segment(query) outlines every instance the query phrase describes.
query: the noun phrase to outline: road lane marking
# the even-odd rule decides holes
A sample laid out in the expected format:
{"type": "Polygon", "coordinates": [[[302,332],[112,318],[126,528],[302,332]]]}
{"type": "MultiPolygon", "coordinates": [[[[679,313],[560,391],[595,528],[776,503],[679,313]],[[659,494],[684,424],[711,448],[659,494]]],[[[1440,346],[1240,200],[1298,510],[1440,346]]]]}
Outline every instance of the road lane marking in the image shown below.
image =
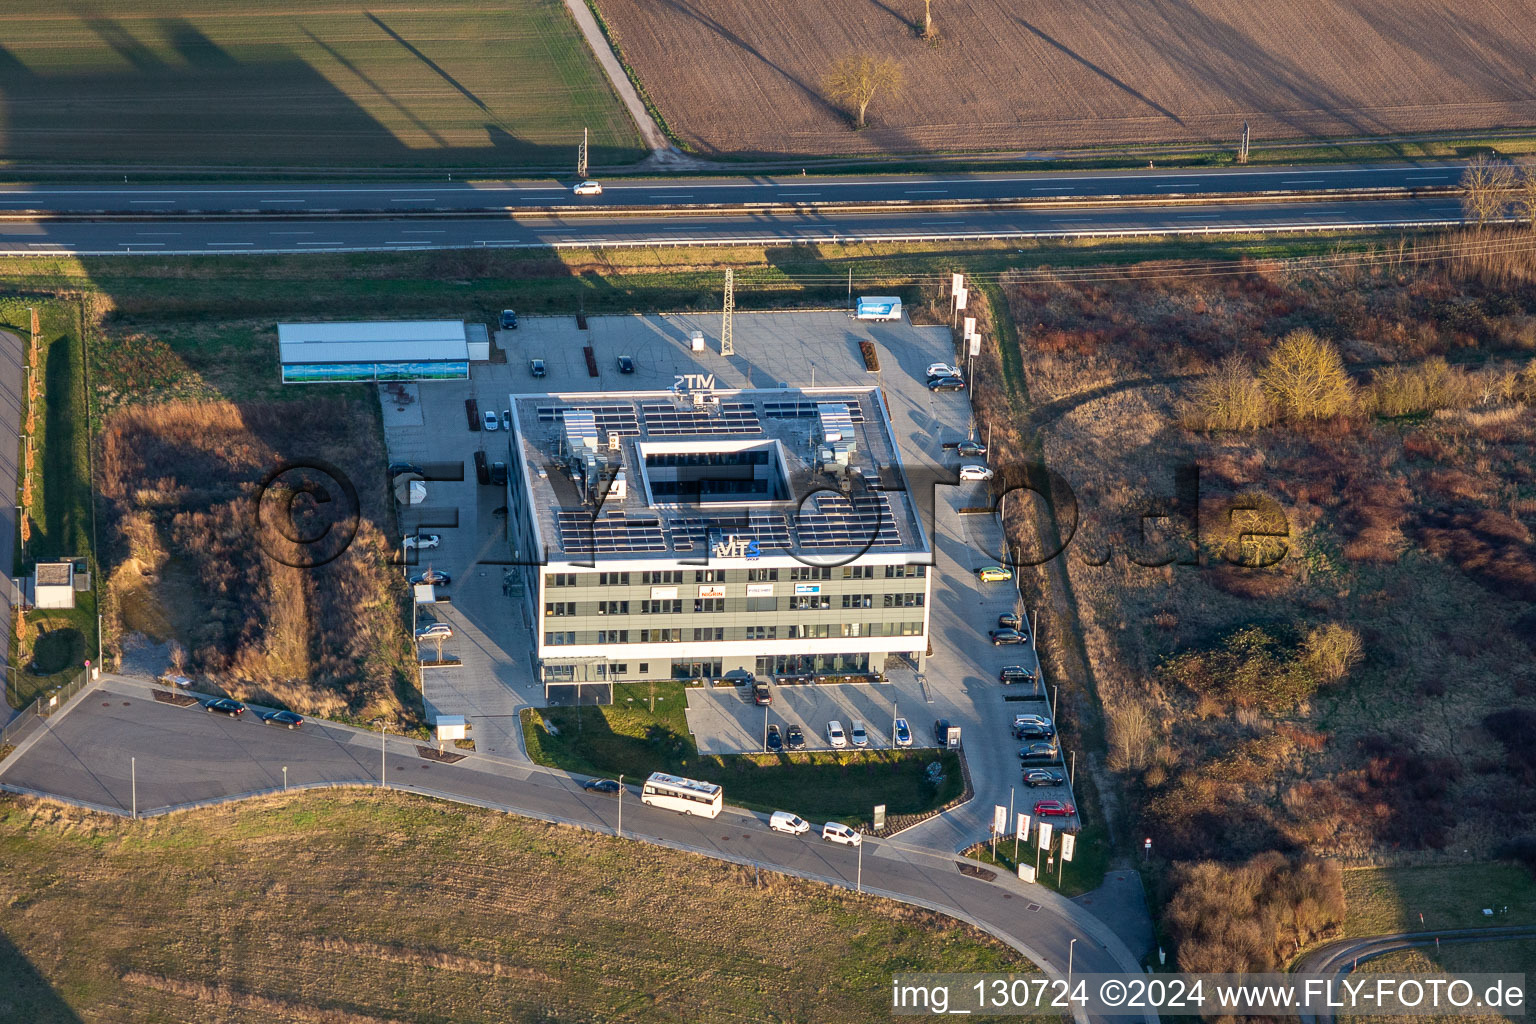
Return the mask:
{"type": "Polygon", "coordinates": [[[339,241],[299,241],[294,244],[304,246],[338,246],[344,244],[339,241]]]}
{"type": "Polygon", "coordinates": [[[411,234],[445,234],[446,230],[428,229],[402,229],[402,233],[411,234]]]}
{"type": "Polygon", "coordinates": [[[300,198],[292,199],[267,199],[258,201],[263,204],[305,203],[307,200],[300,198]]]}
{"type": "Polygon", "coordinates": [[[1031,191],[1053,191],[1064,192],[1074,190],[1074,186],[1047,186],[1043,187],[1032,188],[1031,191]]]}
{"type": "Polygon", "coordinates": [[[135,233],[140,236],[161,236],[170,237],[179,236],[181,232],[157,231],[142,231],[135,233]]]}
{"type": "Polygon", "coordinates": [[[120,242],[115,244],[121,246],[162,246],[167,243],[161,242],[133,241],[131,242],[120,242]]]}
{"type": "Polygon", "coordinates": [[[963,220],[956,219],[956,220],[921,221],[922,225],[934,225],[957,224],[963,223],[963,220]]]}
{"type": "Polygon", "coordinates": [[[818,192],[790,193],[786,192],[780,194],[781,198],[802,197],[818,197],[822,193],[818,192]]]}
{"type": "Polygon", "coordinates": [[[315,233],[314,231],[300,230],[302,231],[274,231],[269,233],[274,236],[289,235],[311,235],[315,233]]]}
{"type": "Polygon", "coordinates": [[[212,241],[204,244],[208,246],[253,246],[257,243],[250,241],[236,241],[226,242],[212,241]]]}
{"type": "Polygon", "coordinates": [[[904,194],[943,194],[947,193],[948,189],[939,189],[935,190],[904,190],[904,194]]]}
{"type": "Polygon", "coordinates": [[[1288,185],[1301,185],[1320,184],[1325,183],[1325,179],[1300,179],[1296,180],[1283,180],[1281,184],[1288,185]]]}
{"type": "Polygon", "coordinates": [[[172,205],[176,200],[131,200],[129,204],[142,205],[172,205]]]}
{"type": "Polygon", "coordinates": [[[401,203],[415,203],[420,202],[422,203],[435,201],[433,197],[424,197],[422,198],[393,198],[390,202],[401,203]]]}

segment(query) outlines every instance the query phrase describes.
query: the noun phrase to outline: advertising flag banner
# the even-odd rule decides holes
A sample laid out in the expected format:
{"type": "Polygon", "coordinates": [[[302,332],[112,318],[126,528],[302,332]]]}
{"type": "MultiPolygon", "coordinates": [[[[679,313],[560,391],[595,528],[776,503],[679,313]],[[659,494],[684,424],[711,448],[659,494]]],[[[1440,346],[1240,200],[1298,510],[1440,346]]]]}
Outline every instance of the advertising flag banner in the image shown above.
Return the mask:
{"type": "Polygon", "coordinates": [[[1039,849],[1048,849],[1051,847],[1052,825],[1048,822],[1043,821],[1039,824],[1037,845],[1039,849]]]}
{"type": "Polygon", "coordinates": [[[1008,808],[1001,805],[994,805],[994,816],[992,830],[994,834],[1006,834],[1008,808]]]}
{"type": "Polygon", "coordinates": [[[1016,837],[1021,840],[1027,840],[1030,828],[1031,816],[1023,813],[1017,813],[1017,826],[1016,837]]]}
{"type": "Polygon", "coordinates": [[[963,310],[967,308],[968,293],[968,289],[964,288],[960,288],[956,294],[956,306],[958,310],[963,310]]]}
{"type": "Polygon", "coordinates": [[[969,355],[973,357],[980,355],[981,336],[978,334],[970,336],[968,340],[969,344],[968,351],[969,355]]]}
{"type": "Polygon", "coordinates": [[[964,288],[963,279],[963,275],[955,272],[952,276],[952,295],[957,295],[964,288]]]}
{"type": "Polygon", "coordinates": [[[976,318],[968,316],[963,319],[963,334],[968,337],[976,333],[976,318]]]}
{"type": "Polygon", "coordinates": [[[1076,837],[1073,833],[1065,832],[1062,835],[1061,858],[1064,862],[1068,862],[1072,861],[1075,849],[1075,841],[1076,837]]]}

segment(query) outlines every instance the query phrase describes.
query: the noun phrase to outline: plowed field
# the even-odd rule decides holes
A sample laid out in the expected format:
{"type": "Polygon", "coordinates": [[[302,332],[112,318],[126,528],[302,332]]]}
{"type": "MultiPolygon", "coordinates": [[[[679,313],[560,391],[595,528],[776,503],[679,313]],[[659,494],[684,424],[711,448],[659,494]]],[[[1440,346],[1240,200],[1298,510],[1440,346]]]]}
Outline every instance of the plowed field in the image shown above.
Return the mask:
{"type": "Polygon", "coordinates": [[[1280,0],[1270,3],[1235,0],[933,0],[941,41],[931,46],[916,35],[922,0],[597,0],[622,50],[673,131],[702,153],[847,153],[1036,148],[1157,142],[1235,141],[1246,119],[1257,139],[1378,135],[1444,129],[1467,130],[1536,124],[1536,3],[1524,0],[1280,0]],[[870,128],[855,134],[843,113],[824,99],[819,83],[831,62],[853,51],[895,58],[907,81],[899,96],[881,96],[870,106],[870,128]]]}

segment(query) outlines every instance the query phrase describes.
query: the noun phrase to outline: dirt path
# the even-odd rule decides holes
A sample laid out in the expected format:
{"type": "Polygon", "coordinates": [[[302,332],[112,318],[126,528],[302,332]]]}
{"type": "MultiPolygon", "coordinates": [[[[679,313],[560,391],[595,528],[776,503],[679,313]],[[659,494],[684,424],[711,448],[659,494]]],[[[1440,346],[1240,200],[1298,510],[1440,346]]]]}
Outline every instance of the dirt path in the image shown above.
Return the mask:
{"type": "Polygon", "coordinates": [[[655,155],[659,152],[672,152],[673,148],[660,128],[647,110],[584,0],[565,0],[566,6],[604,72],[638,128],[644,143],[655,155]]]}

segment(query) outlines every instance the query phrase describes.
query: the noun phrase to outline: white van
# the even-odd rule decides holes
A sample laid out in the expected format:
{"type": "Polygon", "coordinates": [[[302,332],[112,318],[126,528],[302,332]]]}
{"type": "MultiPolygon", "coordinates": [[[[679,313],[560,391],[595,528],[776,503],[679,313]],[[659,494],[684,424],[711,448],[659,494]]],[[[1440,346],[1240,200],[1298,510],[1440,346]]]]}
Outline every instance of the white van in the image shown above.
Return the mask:
{"type": "Polygon", "coordinates": [[[842,724],[837,720],[830,720],[827,726],[827,738],[830,745],[834,748],[843,748],[847,746],[847,738],[843,730],[842,724]]]}
{"type": "Polygon", "coordinates": [[[810,827],[807,821],[790,812],[777,811],[772,813],[768,826],[775,831],[792,835],[799,835],[807,833],[810,827]]]}

